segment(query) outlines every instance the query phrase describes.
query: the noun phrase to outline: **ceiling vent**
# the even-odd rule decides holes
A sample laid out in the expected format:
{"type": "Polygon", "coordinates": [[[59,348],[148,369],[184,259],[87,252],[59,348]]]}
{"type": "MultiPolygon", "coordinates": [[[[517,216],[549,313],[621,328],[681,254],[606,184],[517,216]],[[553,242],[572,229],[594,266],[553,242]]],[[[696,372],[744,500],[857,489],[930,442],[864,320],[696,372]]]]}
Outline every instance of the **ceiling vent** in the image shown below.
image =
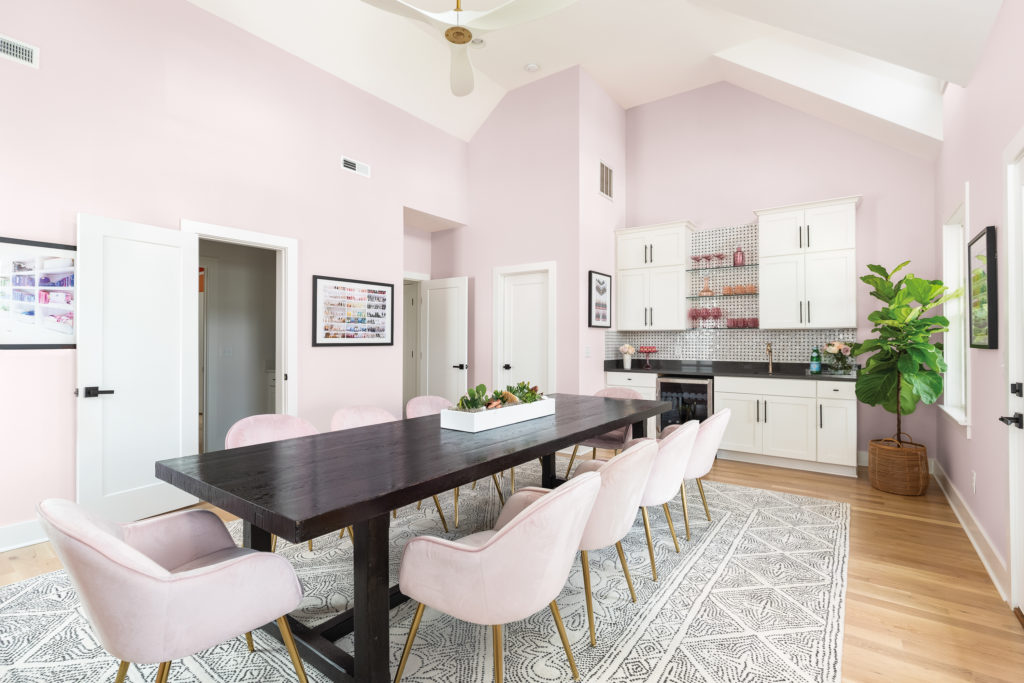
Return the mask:
{"type": "Polygon", "coordinates": [[[0,56],[38,69],[39,63],[39,50],[35,47],[15,40],[6,36],[0,35],[0,56]]]}
{"type": "Polygon", "coordinates": [[[599,187],[600,193],[610,199],[613,199],[613,170],[602,162],[600,164],[600,185],[599,187]]]}
{"type": "Polygon", "coordinates": [[[342,157],[341,162],[342,168],[365,177],[370,177],[370,165],[352,159],[347,157],[342,157]]]}

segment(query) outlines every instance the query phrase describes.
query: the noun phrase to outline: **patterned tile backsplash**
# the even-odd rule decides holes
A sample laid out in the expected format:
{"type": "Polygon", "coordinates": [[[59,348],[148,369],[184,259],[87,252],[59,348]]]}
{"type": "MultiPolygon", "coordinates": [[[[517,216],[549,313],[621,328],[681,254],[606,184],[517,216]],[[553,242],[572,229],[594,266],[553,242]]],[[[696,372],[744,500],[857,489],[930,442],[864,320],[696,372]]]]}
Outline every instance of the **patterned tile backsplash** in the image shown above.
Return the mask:
{"type": "Polygon", "coordinates": [[[697,297],[702,290],[709,289],[715,296],[689,299],[692,329],[680,331],[608,331],[605,335],[605,359],[620,359],[618,347],[625,343],[658,347],[652,358],[687,360],[766,361],[766,343],[772,342],[774,359],[779,362],[808,362],[812,347],[820,347],[832,340],[855,342],[856,329],[778,330],[748,329],[725,329],[730,321],[741,326],[758,318],[757,276],[758,267],[757,223],[696,231],[690,242],[690,257],[700,257],[689,264],[689,297],[697,297]],[[732,269],[734,251],[742,247],[746,267],[732,269]],[[726,291],[743,293],[738,295],[724,296],[726,291]]]}

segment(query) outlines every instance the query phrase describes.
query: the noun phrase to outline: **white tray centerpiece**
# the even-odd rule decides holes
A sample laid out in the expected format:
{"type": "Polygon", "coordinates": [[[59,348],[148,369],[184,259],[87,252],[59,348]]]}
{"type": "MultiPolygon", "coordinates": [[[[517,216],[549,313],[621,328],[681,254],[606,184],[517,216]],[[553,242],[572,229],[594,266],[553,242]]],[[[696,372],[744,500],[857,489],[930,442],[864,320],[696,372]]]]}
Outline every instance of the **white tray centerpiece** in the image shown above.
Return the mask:
{"type": "Polygon", "coordinates": [[[442,428],[474,433],[551,415],[555,413],[555,399],[545,396],[535,387],[524,381],[489,394],[485,385],[481,384],[468,390],[467,394],[460,399],[456,407],[443,410],[440,415],[440,424],[442,428]]]}

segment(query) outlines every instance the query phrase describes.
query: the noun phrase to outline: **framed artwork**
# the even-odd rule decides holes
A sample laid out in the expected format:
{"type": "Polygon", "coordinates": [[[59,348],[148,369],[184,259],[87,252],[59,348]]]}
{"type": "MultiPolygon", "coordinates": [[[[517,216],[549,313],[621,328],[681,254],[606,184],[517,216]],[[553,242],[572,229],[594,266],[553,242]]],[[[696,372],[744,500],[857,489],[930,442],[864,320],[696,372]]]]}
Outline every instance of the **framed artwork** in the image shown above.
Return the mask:
{"type": "Polygon", "coordinates": [[[394,301],[392,284],[371,282],[313,275],[313,346],[339,346],[393,345],[394,301]]]}
{"type": "Polygon", "coordinates": [[[76,278],[76,246],[0,237],[0,349],[30,349],[75,348],[76,278]]]}
{"type": "Polygon", "coordinates": [[[968,243],[968,252],[969,326],[970,348],[995,349],[998,345],[997,259],[995,226],[988,226],[968,243]]]}
{"type": "Polygon", "coordinates": [[[610,328],[611,294],[611,276],[594,271],[589,271],[588,320],[588,326],[598,328],[610,328]]]}

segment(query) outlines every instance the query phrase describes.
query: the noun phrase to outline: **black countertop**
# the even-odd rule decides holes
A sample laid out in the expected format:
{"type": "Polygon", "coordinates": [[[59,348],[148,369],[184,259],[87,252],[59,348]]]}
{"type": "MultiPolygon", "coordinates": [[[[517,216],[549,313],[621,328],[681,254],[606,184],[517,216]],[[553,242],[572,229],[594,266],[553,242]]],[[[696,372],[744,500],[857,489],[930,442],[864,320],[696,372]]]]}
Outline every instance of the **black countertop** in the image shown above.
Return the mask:
{"type": "Polygon", "coordinates": [[[843,381],[855,381],[855,376],[845,375],[810,374],[808,363],[774,363],[773,373],[769,375],[767,362],[758,363],[729,361],[695,361],[652,359],[649,368],[644,368],[645,362],[642,358],[633,357],[631,369],[623,369],[621,360],[604,360],[604,370],[612,372],[635,372],[652,373],[669,376],[706,377],[724,376],[739,377],[766,377],[785,379],[797,379],[843,381]]]}

